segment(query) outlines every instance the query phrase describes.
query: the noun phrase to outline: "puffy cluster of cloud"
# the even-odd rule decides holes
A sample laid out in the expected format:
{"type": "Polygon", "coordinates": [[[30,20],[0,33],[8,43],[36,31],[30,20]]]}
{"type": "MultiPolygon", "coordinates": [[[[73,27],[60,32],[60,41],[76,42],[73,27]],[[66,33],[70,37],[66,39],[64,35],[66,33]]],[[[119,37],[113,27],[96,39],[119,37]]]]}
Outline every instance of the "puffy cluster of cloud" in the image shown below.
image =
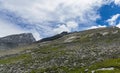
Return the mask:
{"type": "Polygon", "coordinates": [[[120,20],[117,19],[120,17],[120,14],[115,14],[117,15],[114,15],[109,19],[106,21],[108,22],[110,26],[116,26],[120,28],[120,20]],[[118,23],[117,24],[117,22],[118,22],[118,23]]]}
{"type": "Polygon", "coordinates": [[[78,25],[79,24],[73,21],[69,21],[71,22],[67,22],[66,24],[58,25],[58,27],[53,30],[55,33],[60,33],[64,31],[70,32],[73,28],[73,30],[76,29],[77,29],[78,25]]]}
{"type": "Polygon", "coordinates": [[[83,22],[85,22],[84,18],[89,17],[90,17],[89,20],[96,20],[96,18],[99,18],[99,14],[98,16],[96,12],[93,11],[95,11],[97,7],[99,7],[103,4],[103,0],[88,0],[90,1],[84,0],[85,1],[81,0],[68,0],[70,1],[64,0],[46,0],[48,1],[42,0],[33,0],[35,1],[25,0],[26,1],[21,0],[17,1],[13,0],[5,1],[3,0],[1,1],[2,5],[1,3],[1,8],[3,8],[16,12],[20,15],[25,19],[27,19],[31,22],[36,22],[57,21],[64,22],[70,19],[76,19],[74,18],[79,17],[79,21],[80,20],[83,22]],[[89,12],[89,13],[87,12],[88,10],[89,12]],[[86,16],[84,15],[87,14],[86,16]],[[94,17],[91,17],[92,16],[94,17]]]}
{"type": "Polygon", "coordinates": [[[120,14],[115,14],[117,15],[114,15],[109,19],[106,21],[110,24],[108,25],[115,26],[116,24],[116,22],[119,17],[120,17],[120,14]]]}
{"type": "Polygon", "coordinates": [[[120,28],[120,23],[115,26],[119,28],[120,28]]]}
{"type": "MultiPolygon", "coordinates": [[[[15,12],[16,15],[20,16],[20,17],[28,22],[29,23],[25,25],[28,26],[32,25],[35,28],[31,28],[30,32],[34,33],[34,36],[36,36],[38,40],[39,39],[42,38],[39,36],[43,36],[43,37],[51,35],[62,32],[62,31],[66,31],[70,32],[77,29],[79,27],[85,26],[93,28],[97,27],[101,27],[102,26],[97,26],[96,22],[95,22],[96,20],[101,18],[101,16],[99,14],[98,10],[102,5],[107,4],[108,4],[113,1],[116,3],[114,4],[118,4],[119,0],[68,0],[34,0],[35,1],[29,0],[10,0],[6,1],[2,0],[0,2],[0,9],[3,10],[5,9],[12,12],[15,12]],[[31,30],[33,29],[33,31],[31,30]],[[92,26],[94,27],[91,27],[92,26]]],[[[13,27],[14,30],[17,27],[13,27]]],[[[7,24],[5,24],[9,26],[11,25],[7,24]]],[[[15,26],[21,26],[19,25],[15,24],[17,25],[15,26]]],[[[22,28],[26,29],[23,27],[22,27],[22,28]]],[[[10,31],[7,32],[10,33],[10,31]]],[[[7,21],[9,21],[8,19],[7,21]]]]}
{"type": "Polygon", "coordinates": [[[114,2],[116,5],[120,5],[120,0],[114,0],[114,2]]]}
{"type": "MultiPolygon", "coordinates": [[[[109,25],[111,26],[115,26],[120,28],[120,22],[119,17],[120,19],[120,14],[119,13],[114,15],[109,19],[105,21],[108,22],[109,25]]],[[[113,1],[116,5],[120,6],[120,0],[112,0],[112,3],[113,1]]]]}
{"type": "Polygon", "coordinates": [[[93,29],[100,28],[104,28],[108,26],[104,25],[98,25],[96,26],[92,26],[89,28],[87,29],[93,29]]]}

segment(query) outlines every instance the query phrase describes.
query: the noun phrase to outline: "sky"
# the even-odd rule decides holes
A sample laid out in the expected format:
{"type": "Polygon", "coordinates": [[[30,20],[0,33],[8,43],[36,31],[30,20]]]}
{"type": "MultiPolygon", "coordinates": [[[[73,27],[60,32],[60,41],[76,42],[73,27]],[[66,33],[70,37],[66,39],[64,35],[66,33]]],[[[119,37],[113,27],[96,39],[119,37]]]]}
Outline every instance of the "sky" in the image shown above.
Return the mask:
{"type": "Polygon", "coordinates": [[[43,38],[52,36],[56,34],[58,34],[64,31],[70,32],[87,30],[90,29],[113,26],[120,27],[120,0],[0,0],[0,37],[3,37],[8,35],[24,33],[32,33],[36,40],[39,40],[43,38]]]}

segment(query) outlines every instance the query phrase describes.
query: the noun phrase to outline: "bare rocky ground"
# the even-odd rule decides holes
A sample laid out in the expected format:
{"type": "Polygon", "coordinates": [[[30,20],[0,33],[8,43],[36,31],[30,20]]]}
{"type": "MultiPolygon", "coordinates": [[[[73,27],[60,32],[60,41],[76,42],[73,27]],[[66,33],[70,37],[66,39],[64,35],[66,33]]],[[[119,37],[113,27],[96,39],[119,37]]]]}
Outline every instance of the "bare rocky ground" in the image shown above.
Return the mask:
{"type": "Polygon", "coordinates": [[[120,29],[116,27],[110,27],[108,28],[102,28],[89,30],[78,32],[70,33],[53,40],[38,42],[34,43],[33,45],[22,47],[18,50],[17,48],[15,53],[14,51],[11,55],[9,54],[6,56],[2,56],[0,59],[0,73],[119,73],[120,71],[120,29]]]}

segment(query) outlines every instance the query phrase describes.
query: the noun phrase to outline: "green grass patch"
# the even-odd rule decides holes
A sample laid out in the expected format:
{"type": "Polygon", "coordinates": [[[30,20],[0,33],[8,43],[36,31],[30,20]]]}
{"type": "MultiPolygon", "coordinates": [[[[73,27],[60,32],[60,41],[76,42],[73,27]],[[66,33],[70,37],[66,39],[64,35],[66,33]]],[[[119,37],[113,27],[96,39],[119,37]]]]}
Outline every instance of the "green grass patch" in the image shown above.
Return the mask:
{"type": "Polygon", "coordinates": [[[94,73],[120,73],[120,70],[105,70],[103,71],[97,71],[94,73]]]}
{"type": "Polygon", "coordinates": [[[95,72],[98,73],[115,73],[119,71],[120,73],[120,58],[116,59],[111,59],[100,62],[96,63],[89,67],[89,72],[92,72],[90,71],[95,70],[103,68],[111,68],[112,67],[116,69],[114,70],[112,70],[108,71],[110,70],[100,71],[95,72]]]}
{"type": "Polygon", "coordinates": [[[27,58],[32,57],[28,54],[23,54],[18,56],[12,57],[11,57],[0,60],[0,64],[8,64],[15,63],[22,60],[29,59],[27,58]]]}

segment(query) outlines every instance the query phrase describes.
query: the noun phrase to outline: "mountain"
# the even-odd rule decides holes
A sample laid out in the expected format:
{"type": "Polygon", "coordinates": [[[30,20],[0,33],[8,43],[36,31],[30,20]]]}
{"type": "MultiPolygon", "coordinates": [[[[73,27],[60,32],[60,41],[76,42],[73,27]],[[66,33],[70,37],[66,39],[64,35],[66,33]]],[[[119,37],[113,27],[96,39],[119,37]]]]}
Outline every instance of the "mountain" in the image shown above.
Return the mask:
{"type": "Polygon", "coordinates": [[[51,37],[41,39],[40,41],[36,41],[38,42],[42,42],[55,40],[60,38],[63,37],[63,36],[68,34],[68,32],[63,32],[61,33],[51,37]]]}
{"type": "Polygon", "coordinates": [[[20,34],[12,35],[1,38],[0,39],[0,49],[9,49],[16,48],[16,47],[25,45],[30,44],[36,41],[35,40],[35,39],[31,33],[24,33],[20,34]]]}
{"type": "MultiPolygon", "coordinates": [[[[108,27],[106,28],[100,28],[82,31],[78,32],[74,32],[60,36],[59,38],[52,39],[52,37],[50,37],[50,39],[50,40],[45,40],[41,42],[40,43],[41,40],[34,43],[30,45],[20,48],[19,49],[23,49],[22,50],[16,53],[8,54],[10,55],[5,55],[0,58],[0,73],[120,73],[120,29],[116,27],[108,27]]],[[[18,51],[18,49],[15,49],[14,51],[18,51]]],[[[49,39],[49,38],[46,38],[44,39],[49,39]]]]}

